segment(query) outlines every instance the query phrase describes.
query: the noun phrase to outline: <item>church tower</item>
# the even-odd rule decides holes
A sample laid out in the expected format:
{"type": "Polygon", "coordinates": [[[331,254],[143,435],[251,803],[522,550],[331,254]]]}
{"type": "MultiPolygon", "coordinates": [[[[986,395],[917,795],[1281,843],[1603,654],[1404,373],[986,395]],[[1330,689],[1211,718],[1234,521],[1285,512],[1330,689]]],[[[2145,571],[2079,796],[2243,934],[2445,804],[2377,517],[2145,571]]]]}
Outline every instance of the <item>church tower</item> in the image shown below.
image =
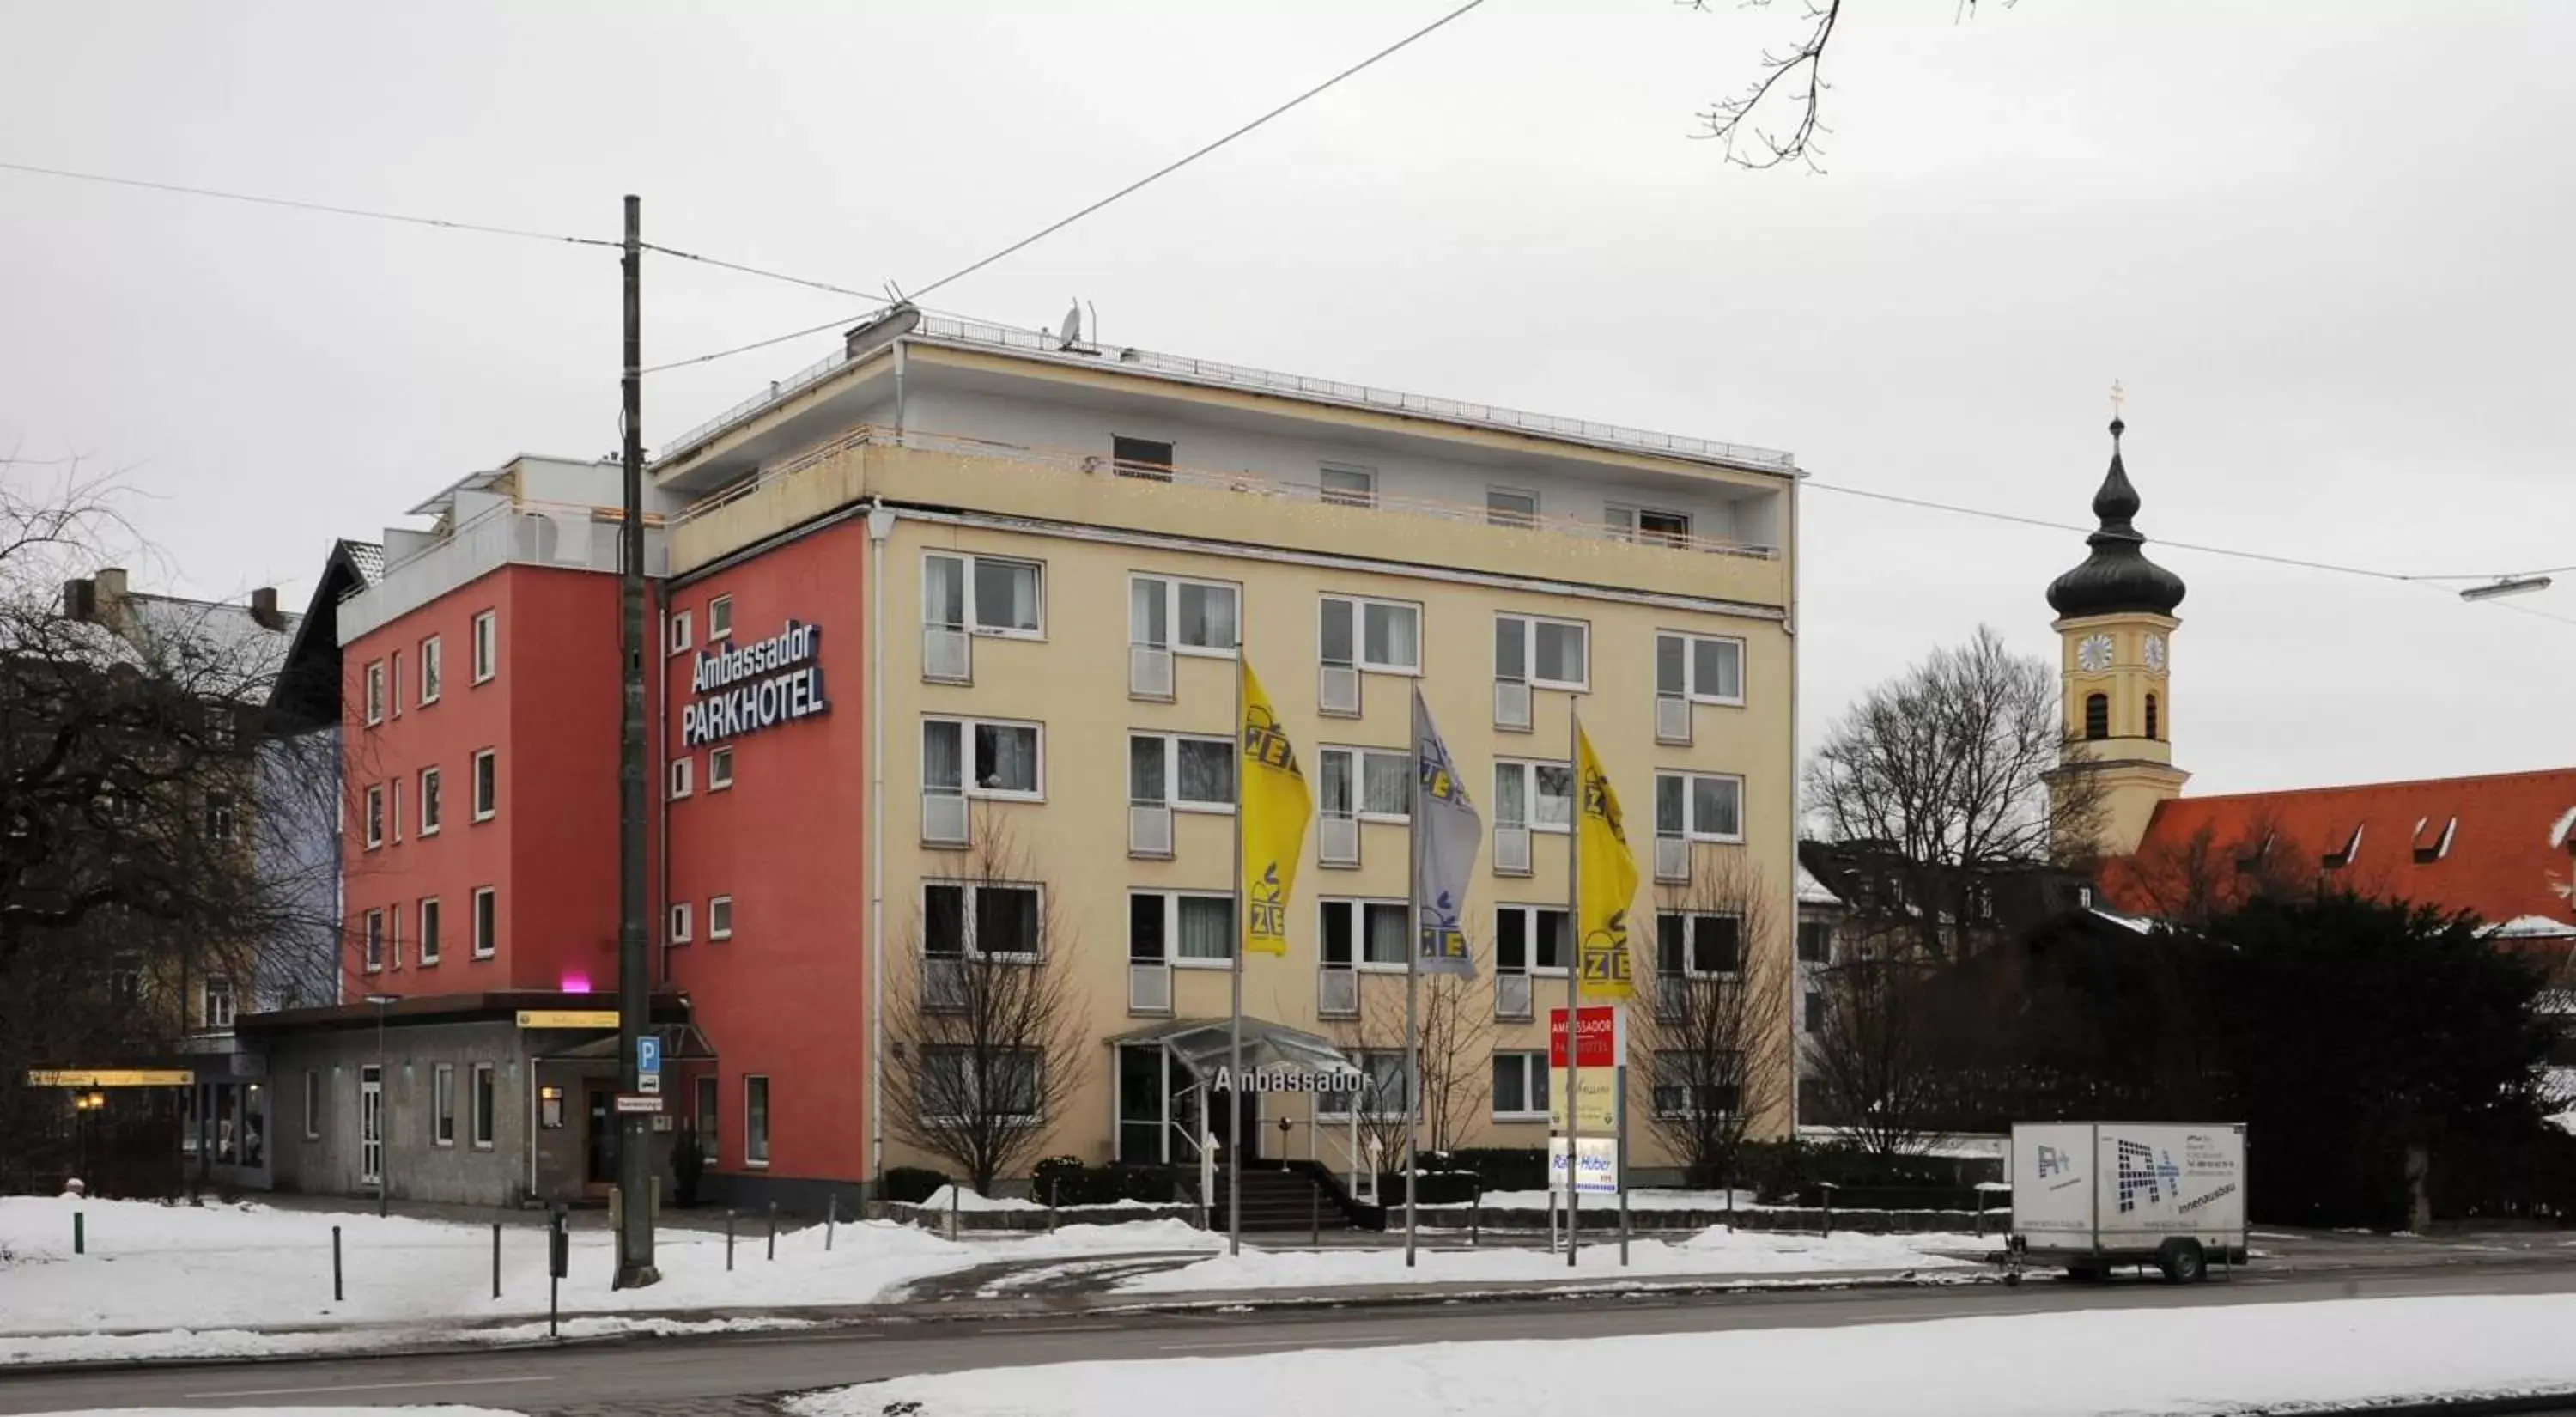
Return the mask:
{"type": "MultiPolygon", "coordinates": [[[[2083,563],[2059,576],[2046,590],[2060,636],[2064,723],[2070,742],[2052,779],[2052,791],[2063,793],[2079,773],[2100,793],[2091,854],[2123,856],[2136,850],[2157,804],[2177,795],[2189,775],[2171,762],[2171,636],[2181,623],[2172,613],[2187,593],[2182,579],[2144,556],[2145,537],[2132,525],[2141,501],[2125,471],[2119,442],[2126,425],[2116,416],[2108,427],[2114,442],[2108,472],[2091,504],[2100,526],[2087,538],[2090,551],[2083,563]]],[[[2070,843],[2059,846],[2068,855],[2088,855],[2070,843]]]]}

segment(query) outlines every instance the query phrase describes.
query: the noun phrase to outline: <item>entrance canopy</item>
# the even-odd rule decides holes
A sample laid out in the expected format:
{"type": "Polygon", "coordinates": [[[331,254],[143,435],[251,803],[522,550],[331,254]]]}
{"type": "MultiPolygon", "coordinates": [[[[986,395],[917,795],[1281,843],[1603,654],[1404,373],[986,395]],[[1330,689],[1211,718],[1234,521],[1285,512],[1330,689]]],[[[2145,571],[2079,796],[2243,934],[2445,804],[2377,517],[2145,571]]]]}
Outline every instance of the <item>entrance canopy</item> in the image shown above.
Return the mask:
{"type": "MultiPolygon", "coordinates": [[[[1242,1020],[1243,1066],[1250,1071],[1282,1067],[1309,1072],[1356,1074],[1360,1070],[1328,1039],[1283,1025],[1247,1016],[1242,1020]]],[[[1201,1078],[1230,1063],[1232,1026],[1230,1019],[1200,1020],[1172,1020],[1110,1039],[1112,1046],[1159,1044],[1201,1078]]]]}

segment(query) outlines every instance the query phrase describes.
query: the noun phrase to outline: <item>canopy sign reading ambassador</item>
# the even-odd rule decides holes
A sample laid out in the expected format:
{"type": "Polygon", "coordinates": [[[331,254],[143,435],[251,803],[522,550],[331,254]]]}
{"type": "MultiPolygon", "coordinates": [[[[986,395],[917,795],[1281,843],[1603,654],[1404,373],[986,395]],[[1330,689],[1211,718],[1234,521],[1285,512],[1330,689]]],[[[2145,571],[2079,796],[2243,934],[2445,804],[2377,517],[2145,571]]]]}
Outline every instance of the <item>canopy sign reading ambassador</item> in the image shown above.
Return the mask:
{"type": "Polygon", "coordinates": [[[789,620],[778,636],[738,646],[727,642],[695,656],[691,689],[701,697],[683,707],[683,747],[696,747],[827,712],[831,708],[825,693],[822,667],[817,662],[821,627],[789,620]]]}

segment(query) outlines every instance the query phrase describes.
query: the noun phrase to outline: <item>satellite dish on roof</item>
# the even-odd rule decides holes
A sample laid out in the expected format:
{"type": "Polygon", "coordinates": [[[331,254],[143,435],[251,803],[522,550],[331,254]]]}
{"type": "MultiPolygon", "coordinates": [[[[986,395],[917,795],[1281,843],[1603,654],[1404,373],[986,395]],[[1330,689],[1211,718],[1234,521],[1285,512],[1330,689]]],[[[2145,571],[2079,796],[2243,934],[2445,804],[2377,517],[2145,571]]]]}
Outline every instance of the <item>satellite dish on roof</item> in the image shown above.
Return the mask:
{"type": "Polygon", "coordinates": [[[1072,348],[1079,344],[1082,320],[1082,306],[1078,296],[1060,324],[1059,340],[1061,347],[1072,348]]]}

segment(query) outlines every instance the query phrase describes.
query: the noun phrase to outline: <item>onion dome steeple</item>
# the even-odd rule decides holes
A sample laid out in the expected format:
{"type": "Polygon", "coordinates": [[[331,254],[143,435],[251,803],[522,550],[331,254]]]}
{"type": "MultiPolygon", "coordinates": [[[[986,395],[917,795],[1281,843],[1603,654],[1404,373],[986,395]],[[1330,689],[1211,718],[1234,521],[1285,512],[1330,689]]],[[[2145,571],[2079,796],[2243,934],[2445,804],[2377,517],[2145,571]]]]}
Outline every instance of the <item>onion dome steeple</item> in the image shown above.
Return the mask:
{"type": "Polygon", "coordinates": [[[2056,578],[2046,592],[2052,608],[2064,619],[2135,611],[2169,616],[2185,597],[2186,586],[2179,576],[2147,559],[2142,549],[2146,539],[2132,524],[2142,502],[2125,471],[2119,441],[2126,424],[2116,416],[2109,426],[2114,444],[2108,472],[2091,505],[2100,525],[2087,539],[2091,552],[2083,563],[2056,578]]]}

